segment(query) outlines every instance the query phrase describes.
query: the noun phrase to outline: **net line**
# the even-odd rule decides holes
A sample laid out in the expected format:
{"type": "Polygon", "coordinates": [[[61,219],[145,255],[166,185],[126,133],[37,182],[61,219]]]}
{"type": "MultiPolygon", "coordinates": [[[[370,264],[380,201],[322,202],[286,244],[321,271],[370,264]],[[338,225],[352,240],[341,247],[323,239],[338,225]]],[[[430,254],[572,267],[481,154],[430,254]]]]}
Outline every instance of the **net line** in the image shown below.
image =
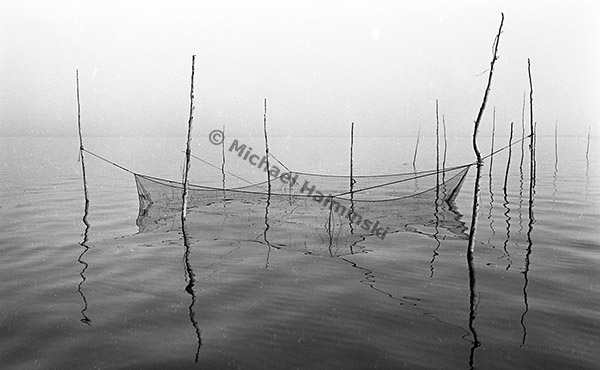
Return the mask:
{"type": "MultiPolygon", "coordinates": [[[[411,176],[394,181],[391,181],[350,191],[339,192],[330,196],[338,198],[346,195],[359,193],[425,177],[469,167],[478,163],[475,161],[467,164],[445,168],[441,170],[429,170],[414,172],[410,172],[391,174],[369,175],[356,175],[351,177],[354,179],[365,179],[388,178],[402,176],[411,176]]],[[[180,183],[173,181],[148,175],[144,175],[133,171],[117,163],[95,153],[87,149],[80,149],[99,159],[128,173],[150,179],[165,181],[173,185],[180,183]]],[[[350,175],[340,175],[318,174],[291,170],[278,159],[274,155],[270,154],[273,158],[288,170],[289,175],[295,174],[314,177],[349,179],[350,175]]],[[[260,192],[248,190],[251,188],[257,188],[268,183],[268,181],[253,183],[239,176],[228,171],[223,171],[228,174],[237,178],[249,184],[250,185],[225,189],[231,191],[243,191],[251,193],[260,193],[260,192]]],[[[532,133],[482,157],[482,161],[495,155],[531,137],[532,133]]],[[[197,156],[192,155],[193,158],[213,167],[220,170],[223,170],[215,165],[197,156]]],[[[191,185],[197,189],[215,190],[215,187],[196,185],[191,185]]],[[[279,180],[287,174],[272,178],[271,181],[279,180]]],[[[400,199],[404,197],[393,198],[400,199]]]]}

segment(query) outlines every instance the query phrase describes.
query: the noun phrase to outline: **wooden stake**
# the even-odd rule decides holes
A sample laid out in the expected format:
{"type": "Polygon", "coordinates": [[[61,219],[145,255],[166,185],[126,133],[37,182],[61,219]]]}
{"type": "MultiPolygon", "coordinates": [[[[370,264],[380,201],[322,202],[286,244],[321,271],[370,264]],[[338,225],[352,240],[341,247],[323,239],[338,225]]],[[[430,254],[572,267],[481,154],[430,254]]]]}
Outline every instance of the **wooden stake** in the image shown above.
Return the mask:
{"type": "Polygon", "coordinates": [[[503,189],[506,195],[507,188],[507,185],[509,172],[512,153],[512,148],[513,128],[514,122],[511,122],[510,132],[508,152],[508,158],[505,176],[503,189]]]}
{"type": "Polygon", "coordinates": [[[504,14],[502,13],[501,21],[498,32],[494,41],[493,54],[492,60],[490,64],[490,68],[487,85],[484,95],[483,100],[481,105],[476,119],[474,123],[473,144],[473,148],[477,158],[478,162],[482,161],[481,155],[477,146],[477,135],[479,128],[487,102],[487,101],[491,87],[491,85],[495,63],[498,58],[497,54],[500,37],[501,36],[504,18],[504,14]]]}
{"type": "Polygon", "coordinates": [[[555,146],[555,170],[557,169],[558,161],[558,140],[557,136],[558,118],[555,123],[555,130],[554,134],[555,138],[554,142],[555,146]]]}
{"type": "Polygon", "coordinates": [[[440,174],[440,170],[439,172],[440,164],[440,160],[439,137],[439,118],[438,101],[436,98],[436,154],[436,206],[438,205],[439,199],[439,194],[440,174]]]}
{"type": "Polygon", "coordinates": [[[90,224],[87,219],[89,212],[89,199],[85,164],[84,153],[84,148],[82,139],[81,120],[80,100],[79,85],[78,70],[76,70],[77,102],[77,111],[78,131],[80,147],[79,150],[79,159],[81,162],[84,193],[85,202],[84,205],[84,212],[82,220],[85,226],[82,242],[79,244],[84,248],[77,261],[84,266],[80,274],[81,278],[81,281],[78,285],[78,291],[84,302],[84,307],[81,312],[83,318],[79,321],[91,326],[91,320],[87,317],[86,312],[88,308],[87,300],[82,290],[82,286],[86,279],[84,274],[89,265],[82,258],[89,249],[88,244],[87,246],[90,224]]]}
{"type": "Polygon", "coordinates": [[[414,155],[413,162],[413,167],[415,167],[416,160],[417,156],[418,148],[420,139],[420,135],[421,127],[419,126],[417,137],[417,138],[414,155]]]}
{"type": "Polygon", "coordinates": [[[191,77],[190,100],[190,107],[188,125],[187,139],[186,150],[186,158],[185,163],[183,184],[182,205],[182,224],[186,220],[187,214],[188,192],[189,182],[188,178],[189,176],[191,149],[192,132],[192,128],[194,105],[194,74],[195,55],[192,55],[192,68],[191,77]]]}
{"type": "Polygon", "coordinates": [[[351,125],[351,133],[350,154],[350,191],[351,199],[353,196],[353,187],[354,183],[353,174],[353,155],[354,135],[354,122],[352,122],[351,125]]]}
{"type": "Polygon", "coordinates": [[[586,160],[589,164],[589,150],[590,146],[591,130],[591,126],[589,126],[588,129],[587,141],[586,154],[586,160]]]}
{"type": "Polygon", "coordinates": [[[444,141],[444,147],[443,158],[442,167],[444,175],[443,177],[443,181],[445,181],[445,169],[447,154],[447,133],[446,126],[445,117],[443,114],[442,116],[443,129],[444,141]]]}
{"type": "Polygon", "coordinates": [[[476,174],[475,178],[472,213],[468,239],[468,246],[466,255],[469,274],[469,315],[468,324],[469,330],[472,336],[472,344],[469,359],[470,368],[474,368],[474,360],[475,350],[481,346],[474,324],[476,316],[477,303],[476,300],[476,276],[474,258],[474,247],[477,215],[479,207],[479,200],[480,186],[481,170],[483,166],[483,160],[477,146],[477,134],[479,127],[485,108],[491,85],[495,61],[498,59],[497,54],[504,18],[503,12],[500,25],[494,42],[493,53],[488,80],[482,103],[475,121],[473,136],[473,148],[477,158],[476,174]]]}
{"type": "Polygon", "coordinates": [[[528,65],[528,73],[530,89],[530,202],[532,202],[534,188],[536,175],[535,170],[536,172],[535,149],[536,141],[537,141],[535,128],[534,123],[533,98],[533,88],[531,70],[531,65],[529,57],[527,61],[528,65]]]}
{"type": "Polygon", "coordinates": [[[491,179],[493,168],[493,158],[495,139],[495,128],[496,124],[495,119],[496,115],[496,111],[495,106],[493,110],[492,129],[491,145],[491,149],[490,164],[489,173],[490,179],[491,179]]]}
{"type": "Polygon", "coordinates": [[[77,108],[78,130],[79,140],[80,146],[79,151],[82,170],[83,186],[84,190],[85,204],[85,216],[83,219],[84,224],[89,227],[89,223],[87,221],[87,212],[89,204],[87,181],[85,164],[84,153],[84,149],[82,137],[81,120],[80,97],[78,70],[76,70],[77,97],[77,108]]]}
{"type": "Polygon", "coordinates": [[[477,158],[477,172],[475,180],[474,193],[472,212],[472,216],[470,225],[467,255],[467,259],[471,262],[473,257],[476,222],[479,205],[479,200],[481,168],[483,165],[483,160],[477,146],[477,135],[479,127],[487,102],[488,96],[490,91],[495,62],[498,58],[497,53],[504,20],[504,14],[501,12],[501,22],[496,36],[494,41],[493,54],[489,72],[488,80],[483,99],[476,119],[474,123],[473,142],[473,148],[477,158]]]}
{"type": "Polygon", "coordinates": [[[265,97],[264,102],[264,106],[263,127],[265,143],[266,163],[266,168],[268,183],[268,191],[270,197],[271,189],[270,177],[269,152],[268,144],[267,125],[267,100],[265,97]]]}
{"type": "Polygon", "coordinates": [[[226,195],[225,191],[226,187],[225,179],[225,125],[222,125],[222,128],[223,140],[221,144],[222,148],[222,164],[221,168],[222,176],[222,184],[224,200],[226,195]]]}
{"type": "Polygon", "coordinates": [[[530,150],[533,150],[534,140],[534,126],[533,105],[533,89],[531,73],[531,67],[530,60],[528,57],[527,61],[528,65],[528,73],[530,88],[530,135],[531,133],[530,142],[530,150]]]}

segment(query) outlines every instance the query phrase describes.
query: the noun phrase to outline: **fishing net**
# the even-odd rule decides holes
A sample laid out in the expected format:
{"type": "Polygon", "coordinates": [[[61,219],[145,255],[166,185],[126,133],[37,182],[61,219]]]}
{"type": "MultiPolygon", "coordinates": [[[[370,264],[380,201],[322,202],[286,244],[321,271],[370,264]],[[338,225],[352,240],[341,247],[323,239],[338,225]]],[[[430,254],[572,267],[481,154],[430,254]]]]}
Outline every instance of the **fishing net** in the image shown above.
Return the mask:
{"type": "MultiPolygon", "coordinates": [[[[272,248],[295,250],[313,254],[336,256],[361,251],[367,238],[385,239],[390,234],[405,231],[416,232],[436,238],[466,238],[466,228],[453,202],[471,165],[439,170],[375,176],[344,176],[322,175],[299,172],[273,173],[269,181],[231,189],[189,185],[186,230],[191,240],[229,240],[241,242],[256,242],[272,248]]],[[[134,173],[139,197],[139,211],[137,223],[140,233],[181,231],[182,183],[134,173]]]]}

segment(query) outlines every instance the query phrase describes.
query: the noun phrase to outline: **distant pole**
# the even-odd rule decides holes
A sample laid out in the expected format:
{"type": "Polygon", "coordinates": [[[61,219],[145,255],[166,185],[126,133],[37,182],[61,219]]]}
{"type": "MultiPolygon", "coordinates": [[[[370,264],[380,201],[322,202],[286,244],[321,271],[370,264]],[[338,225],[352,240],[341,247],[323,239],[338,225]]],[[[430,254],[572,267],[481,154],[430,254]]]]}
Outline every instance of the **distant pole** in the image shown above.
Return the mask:
{"type": "Polygon", "coordinates": [[[489,173],[490,179],[491,179],[493,168],[493,157],[495,141],[495,133],[496,121],[495,119],[496,115],[496,111],[495,106],[493,110],[492,126],[491,147],[491,151],[489,173]]]}
{"type": "Polygon", "coordinates": [[[534,150],[534,146],[535,138],[534,139],[535,132],[534,128],[533,103],[533,87],[531,73],[531,67],[530,60],[529,57],[527,61],[528,65],[528,72],[530,88],[530,135],[531,133],[530,142],[530,150],[532,151],[534,150]]]}
{"type": "Polygon", "coordinates": [[[192,128],[194,105],[194,73],[195,55],[192,55],[191,87],[190,90],[190,107],[188,125],[187,139],[186,150],[186,159],[185,163],[183,184],[182,205],[182,223],[185,222],[187,216],[188,194],[189,181],[188,178],[190,167],[191,148],[192,132],[192,128]]]}
{"type": "Polygon", "coordinates": [[[268,183],[268,191],[270,197],[271,189],[270,177],[269,152],[268,142],[267,127],[267,100],[265,97],[264,102],[264,106],[263,127],[265,143],[265,148],[266,168],[268,183]]]}
{"type": "Polygon", "coordinates": [[[421,127],[419,126],[417,137],[417,139],[414,153],[413,162],[413,167],[415,167],[416,160],[417,156],[418,148],[419,144],[420,136],[421,127]]]}
{"type": "Polygon", "coordinates": [[[221,168],[222,176],[222,183],[224,199],[226,194],[225,193],[226,186],[225,179],[226,181],[225,172],[225,126],[223,123],[222,127],[223,137],[223,141],[221,142],[222,152],[222,164],[221,168]]]}
{"type": "Polygon", "coordinates": [[[558,141],[557,136],[558,118],[555,123],[555,130],[554,134],[555,138],[554,142],[555,146],[555,169],[557,168],[558,162],[558,141]]]}
{"type": "Polygon", "coordinates": [[[589,164],[589,150],[590,146],[591,130],[591,126],[589,126],[588,129],[587,141],[586,154],[586,160],[589,164]]]}
{"type": "Polygon", "coordinates": [[[440,172],[440,151],[439,144],[440,146],[439,129],[440,126],[439,119],[438,100],[436,99],[435,105],[436,115],[436,206],[440,198],[439,197],[440,172]]]}
{"type": "MultiPolygon", "coordinates": [[[[86,217],[89,204],[88,190],[87,183],[85,163],[84,154],[84,149],[82,137],[81,121],[80,96],[78,70],[76,70],[77,98],[77,107],[78,129],[79,140],[80,146],[79,151],[82,170],[83,185],[84,191],[85,203],[86,217]]],[[[85,216],[83,221],[86,226],[90,226],[89,225],[85,216]]]]}
{"type": "MultiPolygon", "coordinates": [[[[350,205],[350,209],[348,213],[349,226],[351,234],[354,234],[354,230],[352,222],[352,218],[354,214],[354,207],[353,190],[355,182],[353,176],[353,156],[354,134],[354,121],[351,124],[351,130],[350,153],[350,200],[351,204],[350,205]]],[[[350,250],[353,254],[353,248],[354,244],[350,244],[350,250]]],[[[331,208],[330,210],[330,216],[331,214],[331,208]]]]}
{"type": "Polygon", "coordinates": [[[442,115],[443,130],[444,140],[444,149],[442,167],[444,175],[443,177],[445,180],[445,168],[447,156],[447,147],[448,143],[447,138],[447,132],[446,128],[445,115],[442,115]]]}
{"type": "Polygon", "coordinates": [[[508,154],[508,158],[505,175],[503,189],[506,195],[507,188],[510,165],[512,154],[512,146],[513,132],[513,128],[514,122],[511,122],[510,131],[509,143],[508,150],[509,150],[508,154]]]}
{"type": "Polygon", "coordinates": [[[439,148],[440,144],[439,129],[440,127],[439,118],[438,101],[436,98],[436,169],[439,173],[439,162],[440,152],[439,148]]]}
{"type": "Polygon", "coordinates": [[[354,122],[352,122],[351,125],[351,133],[350,154],[350,186],[351,198],[353,194],[353,187],[354,183],[353,174],[353,155],[354,135],[354,122]]]}
{"type": "Polygon", "coordinates": [[[78,285],[78,291],[82,298],[84,303],[84,307],[81,312],[83,318],[79,320],[87,325],[91,325],[91,321],[85,313],[89,307],[85,296],[82,290],[82,286],[86,279],[84,274],[89,265],[82,258],[89,249],[88,243],[88,233],[90,228],[90,224],[87,219],[89,211],[89,200],[86,173],[84,154],[84,148],[82,139],[81,120],[80,102],[79,83],[78,70],[76,70],[77,111],[78,131],[80,147],[79,152],[82,170],[82,175],[85,201],[84,206],[84,212],[82,220],[85,226],[82,242],[79,244],[84,248],[77,261],[84,266],[80,274],[81,278],[81,281],[78,285]]]}
{"type": "Polygon", "coordinates": [[[534,125],[534,110],[533,106],[534,98],[533,100],[534,93],[532,80],[530,59],[528,58],[527,62],[528,64],[528,73],[530,89],[530,97],[529,101],[530,105],[530,160],[531,163],[530,168],[530,202],[534,201],[532,200],[535,185],[536,175],[536,170],[535,149],[537,138],[536,128],[534,125]]]}

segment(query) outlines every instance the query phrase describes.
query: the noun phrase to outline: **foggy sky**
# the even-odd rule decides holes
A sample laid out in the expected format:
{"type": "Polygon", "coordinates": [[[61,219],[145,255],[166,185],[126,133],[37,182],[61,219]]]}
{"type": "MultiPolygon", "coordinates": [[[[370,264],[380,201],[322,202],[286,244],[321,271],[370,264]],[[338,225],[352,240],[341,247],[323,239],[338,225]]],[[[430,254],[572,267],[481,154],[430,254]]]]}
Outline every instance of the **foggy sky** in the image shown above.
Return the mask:
{"type": "Polygon", "coordinates": [[[593,1],[368,1],[255,1],[155,2],[13,1],[0,4],[0,136],[52,135],[77,135],[77,112],[75,70],[79,68],[83,131],[86,136],[136,136],[185,135],[189,111],[191,55],[196,53],[194,135],[202,135],[225,124],[230,135],[261,134],[264,97],[268,100],[269,135],[310,136],[347,135],[351,121],[356,123],[356,135],[415,135],[420,126],[424,135],[433,135],[435,128],[435,99],[439,100],[440,114],[444,114],[450,136],[470,135],[486,82],[494,38],[503,12],[505,19],[494,80],[482,134],[489,132],[492,108],[496,106],[498,134],[506,134],[511,121],[520,124],[523,94],[528,91],[527,58],[532,59],[535,117],[540,135],[553,134],[556,119],[560,135],[586,135],[590,125],[598,135],[600,88],[600,7],[593,1]]]}

